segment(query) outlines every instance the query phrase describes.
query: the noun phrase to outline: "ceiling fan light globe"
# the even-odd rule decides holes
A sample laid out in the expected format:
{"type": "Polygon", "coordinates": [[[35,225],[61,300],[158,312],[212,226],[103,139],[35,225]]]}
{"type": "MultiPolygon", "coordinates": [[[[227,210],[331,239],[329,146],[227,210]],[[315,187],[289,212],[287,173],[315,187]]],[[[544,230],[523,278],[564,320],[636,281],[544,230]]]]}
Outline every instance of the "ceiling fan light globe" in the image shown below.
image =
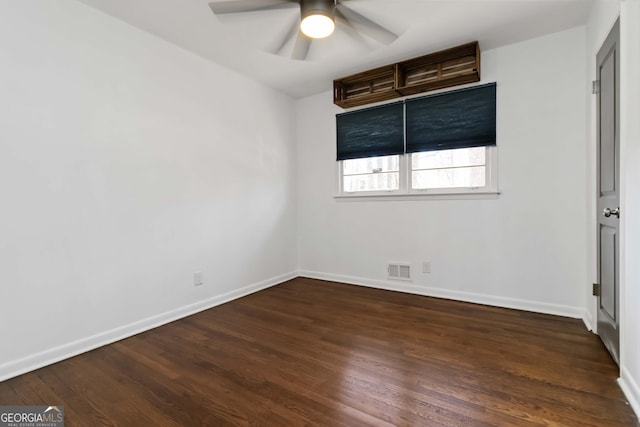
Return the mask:
{"type": "Polygon", "coordinates": [[[306,16],[301,22],[300,27],[303,34],[304,34],[308,37],[315,39],[319,39],[327,37],[333,33],[335,29],[335,23],[330,17],[322,14],[314,14],[306,16]]]}

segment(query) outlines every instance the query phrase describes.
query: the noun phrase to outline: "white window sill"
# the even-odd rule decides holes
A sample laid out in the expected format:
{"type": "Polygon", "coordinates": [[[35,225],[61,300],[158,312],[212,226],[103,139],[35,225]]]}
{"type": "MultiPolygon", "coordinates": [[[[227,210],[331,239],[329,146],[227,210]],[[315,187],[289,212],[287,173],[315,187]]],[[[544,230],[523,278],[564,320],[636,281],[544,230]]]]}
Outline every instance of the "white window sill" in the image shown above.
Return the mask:
{"type": "Polygon", "coordinates": [[[464,191],[441,191],[434,190],[430,191],[424,191],[407,193],[393,192],[384,193],[380,192],[370,193],[366,192],[358,193],[347,193],[334,196],[337,201],[354,201],[358,200],[367,201],[378,201],[387,200],[391,201],[414,200],[470,200],[497,199],[501,193],[499,191],[481,190],[476,191],[472,190],[464,191]]]}

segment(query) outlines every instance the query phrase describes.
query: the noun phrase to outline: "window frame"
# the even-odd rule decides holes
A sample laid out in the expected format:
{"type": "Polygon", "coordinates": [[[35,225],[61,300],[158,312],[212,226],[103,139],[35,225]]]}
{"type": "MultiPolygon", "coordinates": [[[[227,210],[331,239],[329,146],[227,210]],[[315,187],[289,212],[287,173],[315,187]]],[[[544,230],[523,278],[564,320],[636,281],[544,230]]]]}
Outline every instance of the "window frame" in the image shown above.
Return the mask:
{"type": "Polygon", "coordinates": [[[335,198],[343,198],[347,199],[362,198],[390,199],[399,198],[407,198],[411,199],[420,198],[472,199],[477,198],[495,198],[500,194],[498,190],[498,178],[497,167],[498,159],[497,146],[485,146],[486,151],[485,160],[486,174],[485,187],[457,187],[422,189],[412,189],[412,180],[411,153],[399,154],[399,189],[386,191],[360,191],[350,192],[344,191],[344,172],[343,160],[337,162],[338,192],[335,198]]]}

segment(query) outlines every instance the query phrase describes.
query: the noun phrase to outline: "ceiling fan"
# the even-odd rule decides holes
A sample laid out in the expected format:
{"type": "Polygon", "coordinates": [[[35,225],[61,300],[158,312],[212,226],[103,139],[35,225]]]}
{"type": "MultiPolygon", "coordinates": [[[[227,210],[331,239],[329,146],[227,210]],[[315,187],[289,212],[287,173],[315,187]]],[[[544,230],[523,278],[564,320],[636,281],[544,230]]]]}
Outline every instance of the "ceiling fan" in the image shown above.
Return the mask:
{"type": "Polygon", "coordinates": [[[342,26],[348,31],[363,34],[383,44],[389,44],[399,37],[396,34],[343,4],[349,0],[234,0],[230,1],[215,1],[208,4],[214,14],[219,15],[294,7],[300,7],[300,20],[295,22],[287,32],[273,53],[281,54],[290,39],[295,37],[295,41],[291,59],[302,60],[306,59],[313,40],[327,37],[332,34],[337,24],[342,26]]]}

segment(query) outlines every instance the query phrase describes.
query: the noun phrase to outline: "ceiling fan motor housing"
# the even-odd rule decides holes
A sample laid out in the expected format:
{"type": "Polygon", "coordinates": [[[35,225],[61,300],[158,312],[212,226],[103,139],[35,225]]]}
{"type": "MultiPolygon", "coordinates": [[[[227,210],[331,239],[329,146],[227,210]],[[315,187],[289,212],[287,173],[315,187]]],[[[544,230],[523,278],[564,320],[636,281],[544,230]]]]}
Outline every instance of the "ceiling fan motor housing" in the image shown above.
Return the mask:
{"type": "Polygon", "coordinates": [[[301,18],[303,19],[309,16],[314,15],[323,15],[329,17],[333,22],[335,19],[335,0],[300,0],[301,14],[301,18]]]}

